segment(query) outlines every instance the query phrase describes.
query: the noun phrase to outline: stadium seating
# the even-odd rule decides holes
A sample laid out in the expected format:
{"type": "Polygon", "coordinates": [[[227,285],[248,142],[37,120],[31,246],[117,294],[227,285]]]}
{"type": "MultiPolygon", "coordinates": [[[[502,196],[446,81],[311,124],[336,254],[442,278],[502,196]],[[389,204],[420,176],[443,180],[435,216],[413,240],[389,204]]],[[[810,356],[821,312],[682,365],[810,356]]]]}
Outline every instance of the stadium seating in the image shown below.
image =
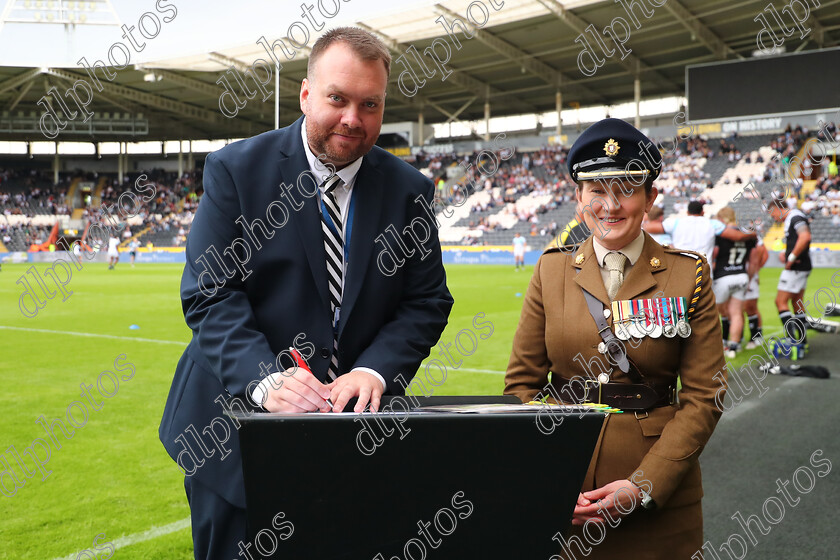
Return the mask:
{"type": "MultiPolygon", "coordinates": [[[[407,160],[437,184],[437,196],[452,203],[443,215],[443,207],[437,207],[442,245],[509,245],[516,232],[522,234],[533,249],[545,246],[575,215],[574,185],[564,165],[568,147],[548,146],[533,150],[517,150],[510,159],[500,161],[496,171],[487,177],[478,172],[477,152],[463,154],[445,153],[418,153],[407,160]]],[[[114,174],[92,174],[81,170],[61,174],[59,185],[53,186],[51,173],[45,170],[0,170],[0,238],[8,237],[7,249],[21,251],[45,237],[57,217],[68,216],[73,211],[72,202],[64,199],[75,176],[102,185],[82,214],[85,220],[96,214],[98,203],[116,205],[122,193],[131,191],[141,173],[155,188],[156,196],[141,207],[130,225],[143,246],[167,247],[183,245],[202,191],[200,168],[179,177],[174,173],[156,169],[130,173],[120,185],[114,174]]],[[[691,138],[680,143],[674,153],[664,153],[662,174],[656,183],[661,195],[658,201],[667,215],[683,212],[690,199],[703,199],[708,202],[707,215],[728,204],[734,208],[741,224],[764,221],[765,229],[770,223],[755,192],[764,197],[785,187],[784,166],[815,132],[790,126],[782,135],[737,136],[716,140],[691,138]]],[[[822,178],[802,191],[802,206],[811,219],[814,242],[840,242],[840,178],[822,178]]],[[[484,165],[482,170],[493,169],[494,165],[484,165]]]]}

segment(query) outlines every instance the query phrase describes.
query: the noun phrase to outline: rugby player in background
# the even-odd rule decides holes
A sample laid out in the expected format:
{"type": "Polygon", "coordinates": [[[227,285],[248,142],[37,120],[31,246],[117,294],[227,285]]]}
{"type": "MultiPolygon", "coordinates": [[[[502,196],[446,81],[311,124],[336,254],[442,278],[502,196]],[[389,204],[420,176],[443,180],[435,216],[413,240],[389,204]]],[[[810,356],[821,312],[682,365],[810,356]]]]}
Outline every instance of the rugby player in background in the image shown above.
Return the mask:
{"type": "Polygon", "coordinates": [[[803,298],[812,266],[809,253],[811,236],[808,220],[802,211],[796,208],[789,208],[786,199],[774,195],[769,206],[770,215],[777,223],[782,223],[786,246],[785,252],[779,254],[780,261],[784,263],[785,269],[781,273],[777,288],[776,305],[786,336],[795,344],[803,344],[807,349],[807,328],[808,324],[803,303],[803,298]],[[792,306],[793,314],[789,305],[789,301],[792,306]]]}
{"type": "MultiPolygon", "coordinates": [[[[749,282],[748,266],[750,254],[756,245],[756,238],[740,241],[733,241],[717,235],[715,238],[713,284],[713,289],[721,318],[725,353],[726,358],[734,358],[740,349],[743,326],[744,299],[749,282]]],[[[724,207],[717,213],[717,218],[728,226],[737,227],[735,212],[731,207],[724,207]]]]}
{"type": "Polygon", "coordinates": [[[747,350],[756,348],[758,345],[755,341],[756,337],[763,337],[762,328],[762,319],[758,304],[758,300],[760,293],[760,284],[759,280],[761,268],[765,265],[769,257],[769,254],[761,238],[760,231],[757,244],[750,254],[750,264],[748,267],[748,273],[750,278],[745,296],[744,310],[747,317],[747,324],[749,328],[749,337],[745,347],[747,350]]]}

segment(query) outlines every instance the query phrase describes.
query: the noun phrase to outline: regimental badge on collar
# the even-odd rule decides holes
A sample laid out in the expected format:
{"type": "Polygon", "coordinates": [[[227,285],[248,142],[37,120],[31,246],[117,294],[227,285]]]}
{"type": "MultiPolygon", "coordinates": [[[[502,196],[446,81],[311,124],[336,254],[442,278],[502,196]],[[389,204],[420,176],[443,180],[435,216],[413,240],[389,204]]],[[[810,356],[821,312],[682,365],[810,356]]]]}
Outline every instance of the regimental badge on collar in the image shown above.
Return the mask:
{"type": "Polygon", "coordinates": [[[575,259],[575,263],[576,265],[580,265],[584,263],[585,259],[585,258],[584,254],[580,253],[582,254],[578,254],[575,259]]]}
{"type": "Polygon", "coordinates": [[[661,261],[656,257],[654,257],[650,259],[650,266],[656,269],[660,267],[661,265],[661,261]]]}
{"type": "Polygon", "coordinates": [[[618,143],[614,139],[610,138],[604,146],[604,150],[607,155],[612,157],[618,154],[620,148],[618,143]]]}

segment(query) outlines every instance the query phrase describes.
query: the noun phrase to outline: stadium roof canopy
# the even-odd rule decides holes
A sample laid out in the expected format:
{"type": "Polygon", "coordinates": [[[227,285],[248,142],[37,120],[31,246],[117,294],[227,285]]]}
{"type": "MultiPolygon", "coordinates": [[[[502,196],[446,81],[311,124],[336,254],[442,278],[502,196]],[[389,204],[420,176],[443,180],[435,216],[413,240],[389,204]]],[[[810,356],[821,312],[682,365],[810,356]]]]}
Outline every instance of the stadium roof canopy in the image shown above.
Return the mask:
{"type": "MultiPolygon", "coordinates": [[[[641,99],[685,95],[685,65],[752,57],[756,50],[756,35],[763,27],[753,19],[765,9],[766,2],[727,0],[668,0],[655,8],[650,0],[632,0],[639,29],[620,3],[611,1],[500,0],[399,0],[383,6],[381,0],[310,0],[314,23],[325,28],[351,24],[371,29],[386,41],[395,60],[413,47],[421,54],[436,39],[444,39],[451,50],[450,74],[444,82],[438,70],[412,97],[400,92],[398,81],[405,66],[393,63],[385,122],[417,121],[421,112],[426,124],[485,118],[485,103],[493,117],[555,111],[559,91],[564,109],[571,106],[611,105],[633,101],[638,77],[641,99]],[[618,17],[628,24],[626,32],[619,23],[613,27],[621,39],[629,32],[625,47],[629,54],[606,57],[590,33],[597,33],[608,51],[616,47],[603,31],[618,17]],[[439,20],[467,19],[469,13],[482,27],[469,26],[471,39],[455,28],[462,49],[455,48],[439,20]],[[578,68],[578,58],[584,47],[583,35],[606,63],[589,77],[578,68]],[[323,9],[339,11],[329,20],[318,13],[323,9]]],[[[73,122],[79,131],[63,130],[57,141],[130,141],[245,137],[274,127],[274,96],[264,103],[260,92],[232,118],[223,117],[218,101],[225,88],[216,82],[224,75],[233,84],[232,66],[244,72],[257,59],[269,59],[266,49],[257,41],[296,40],[301,43],[306,32],[310,47],[318,34],[302,13],[301,0],[282,1],[153,0],[0,0],[0,140],[45,140],[38,131],[26,131],[21,123],[39,119],[44,109],[37,103],[53,87],[62,94],[79,79],[91,80],[78,62],[83,56],[91,63],[128,51],[132,61],[110,81],[97,71],[103,90],[94,92],[90,108],[95,114],[88,124],[73,122]],[[135,31],[133,37],[146,44],[139,52],[119,28],[123,25],[143,27],[154,38],[145,40],[135,31]],[[147,121],[147,133],[129,123],[147,121]],[[153,19],[143,14],[150,12],[160,27],[156,34],[153,19]],[[13,120],[22,128],[7,128],[13,120]],[[111,48],[120,41],[126,49],[111,48]]],[[[782,47],[788,52],[840,45],[840,0],[826,0],[812,11],[803,27],[811,30],[803,40],[795,28],[782,47]]],[[[279,116],[281,127],[299,116],[298,94],[309,51],[304,45],[291,60],[281,58],[279,116]]],[[[412,61],[412,69],[423,79],[419,65],[412,61]]],[[[444,57],[444,49],[438,40],[438,52],[444,57]]]]}

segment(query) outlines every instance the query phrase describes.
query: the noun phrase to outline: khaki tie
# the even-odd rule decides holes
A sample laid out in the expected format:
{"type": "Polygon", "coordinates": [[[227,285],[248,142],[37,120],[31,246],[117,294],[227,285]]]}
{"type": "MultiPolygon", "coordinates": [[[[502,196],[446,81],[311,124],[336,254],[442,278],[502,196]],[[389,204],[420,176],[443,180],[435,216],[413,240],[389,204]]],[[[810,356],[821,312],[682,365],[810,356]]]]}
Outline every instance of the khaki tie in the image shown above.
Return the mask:
{"type": "Polygon", "coordinates": [[[627,258],[624,254],[617,252],[609,252],[604,258],[604,262],[609,272],[609,282],[607,288],[608,295],[610,300],[614,300],[624,280],[624,269],[627,258]]]}

